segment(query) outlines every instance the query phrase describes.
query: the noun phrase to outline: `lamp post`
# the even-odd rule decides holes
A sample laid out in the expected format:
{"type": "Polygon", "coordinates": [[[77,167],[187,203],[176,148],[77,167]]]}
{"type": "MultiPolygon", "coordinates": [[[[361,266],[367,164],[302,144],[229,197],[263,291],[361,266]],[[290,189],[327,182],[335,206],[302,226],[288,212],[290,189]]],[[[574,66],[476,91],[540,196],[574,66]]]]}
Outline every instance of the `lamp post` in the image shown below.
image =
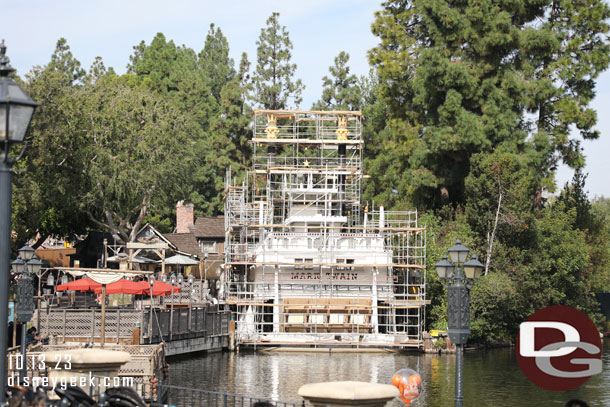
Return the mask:
{"type": "Polygon", "coordinates": [[[463,345],[467,342],[470,332],[470,291],[475,279],[479,279],[485,267],[477,259],[476,255],[472,253],[470,261],[466,261],[469,251],[458,238],[455,244],[448,251],[451,261],[445,255],[435,266],[438,275],[448,292],[448,334],[450,339],[456,346],[456,363],[454,407],[463,407],[463,384],[462,369],[463,345]],[[464,273],[462,274],[461,263],[464,273]]]}
{"type": "Polygon", "coordinates": [[[32,278],[32,273],[38,274],[43,264],[34,254],[35,250],[28,246],[24,246],[19,251],[19,257],[11,263],[14,273],[19,277],[17,281],[18,288],[17,297],[17,302],[15,312],[16,319],[22,323],[22,342],[21,347],[22,359],[22,367],[20,375],[20,379],[22,383],[27,374],[27,364],[26,351],[27,345],[26,340],[27,324],[33,316],[34,308],[34,290],[32,278]]]}
{"type": "Polygon", "coordinates": [[[0,357],[0,398],[0,405],[4,405],[6,401],[6,395],[4,389],[7,383],[6,356],[7,337],[8,299],[9,288],[7,283],[9,275],[9,265],[11,254],[10,242],[11,222],[12,165],[20,158],[21,154],[16,158],[12,158],[9,154],[11,146],[22,143],[31,120],[34,111],[37,105],[9,75],[15,71],[9,64],[9,60],[6,56],[6,47],[3,40],[0,46],[0,277],[3,281],[0,285],[0,357]]]}

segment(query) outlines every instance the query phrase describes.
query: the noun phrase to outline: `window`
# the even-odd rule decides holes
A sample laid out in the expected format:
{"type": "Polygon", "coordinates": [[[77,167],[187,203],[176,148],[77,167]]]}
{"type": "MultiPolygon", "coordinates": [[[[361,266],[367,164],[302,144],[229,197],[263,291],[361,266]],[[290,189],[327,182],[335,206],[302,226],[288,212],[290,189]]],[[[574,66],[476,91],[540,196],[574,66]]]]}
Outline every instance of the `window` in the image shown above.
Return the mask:
{"type": "Polygon", "coordinates": [[[313,259],[312,259],[295,258],[295,264],[294,269],[297,270],[312,270],[313,268],[313,259]]]}
{"type": "Polygon", "coordinates": [[[355,263],[355,259],[341,259],[337,258],[336,261],[337,265],[335,269],[338,271],[349,271],[354,269],[353,264],[355,263]],[[344,267],[343,264],[347,264],[344,267]]]}
{"type": "Polygon", "coordinates": [[[199,243],[202,253],[217,253],[216,242],[214,241],[200,241],[199,243]]]}

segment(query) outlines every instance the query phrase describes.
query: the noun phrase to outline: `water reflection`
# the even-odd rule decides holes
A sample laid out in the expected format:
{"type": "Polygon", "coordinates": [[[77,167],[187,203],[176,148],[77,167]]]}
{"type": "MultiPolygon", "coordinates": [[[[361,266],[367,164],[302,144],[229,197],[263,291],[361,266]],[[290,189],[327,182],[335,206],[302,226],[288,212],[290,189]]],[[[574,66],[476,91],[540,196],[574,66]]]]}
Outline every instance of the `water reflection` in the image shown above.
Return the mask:
{"type": "MultiPolygon", "coordinates": [[[[289,401],[301,401],[297,394],[298,388],[306,383],[343,380],[390,383],[392,374],[401,368],[408,367],[418,371],[423,379],[424,391],[415,406],[453,406],[455,355],[448,355],[345,353],[241,353],[237,354],[226,352],[199,356],[187,359],[170,361],[170,381],[176,385],[289,401]]],[[[586,384],[569,392],[553,392],[542,390],[527,380],[518,367],[513,348],[468,352],[464,356],[464,392],[465,404],[483,407],[502,406],[515,407],[560,406],[569,398],[580,398],[588,401],[591,406],[610,406],[610,341],[604,341],[603,372],[591,378],[586,384]]],[[[391,405],[396,407],[405,405],[396,399],[391,405]]]]}

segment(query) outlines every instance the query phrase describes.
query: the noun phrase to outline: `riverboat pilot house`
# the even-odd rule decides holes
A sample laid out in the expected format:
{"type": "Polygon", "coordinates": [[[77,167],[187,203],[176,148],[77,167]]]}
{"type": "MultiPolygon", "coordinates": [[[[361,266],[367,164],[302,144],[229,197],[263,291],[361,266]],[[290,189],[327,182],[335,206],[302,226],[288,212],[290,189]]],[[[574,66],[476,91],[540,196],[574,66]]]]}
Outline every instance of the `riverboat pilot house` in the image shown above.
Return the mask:
{"type": "Polygon", "coordinates": [[[369,346],[421,347],[422,343],[422,328],[426,303],[425,229],[419,226],[416,211],[402,212],[386,211],[382,205],[361,202],[363,145],[361,113],[352,111],[283,111],[255,110],[252,144],[253,151],[252,166],[244,183],[237,184],[228,173],[225,206],[225,260],[221,292],[222,299],[233,308],[236,324],[236,340],[240,345],[369,346]]]}

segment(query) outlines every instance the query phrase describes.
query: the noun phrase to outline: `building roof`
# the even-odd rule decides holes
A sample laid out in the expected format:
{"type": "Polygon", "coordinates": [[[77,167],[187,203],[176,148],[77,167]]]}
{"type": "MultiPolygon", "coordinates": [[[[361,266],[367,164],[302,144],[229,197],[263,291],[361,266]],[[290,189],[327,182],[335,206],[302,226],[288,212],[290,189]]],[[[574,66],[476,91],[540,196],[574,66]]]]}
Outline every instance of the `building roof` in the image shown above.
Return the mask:
{"type": "Polygon", "coordinates": [[[160,232],[149,223],[145,224],[137,233],[136,237],[136,241],[140,243],[157,243],[161,240],[169,245],[173,250],[172,242],[167,239],[165,235],[160,232]]]}
{"type": "Polygon", "coordinates": [[[225,232],[224,215],[213,217],[197,217],[194,225],[190,227],[191,230],[196,238],[200,239],[213,238],[213,239],[220,238],[224,238],[225,232]]]}
{"type": "Polygon", "coordinates": [[[170,234],[165,234],[164,237],[172,243],[176,247],[178,251],[203,258],[203,254],[198,243],[194,233],[174,233],[170,234]]]}

